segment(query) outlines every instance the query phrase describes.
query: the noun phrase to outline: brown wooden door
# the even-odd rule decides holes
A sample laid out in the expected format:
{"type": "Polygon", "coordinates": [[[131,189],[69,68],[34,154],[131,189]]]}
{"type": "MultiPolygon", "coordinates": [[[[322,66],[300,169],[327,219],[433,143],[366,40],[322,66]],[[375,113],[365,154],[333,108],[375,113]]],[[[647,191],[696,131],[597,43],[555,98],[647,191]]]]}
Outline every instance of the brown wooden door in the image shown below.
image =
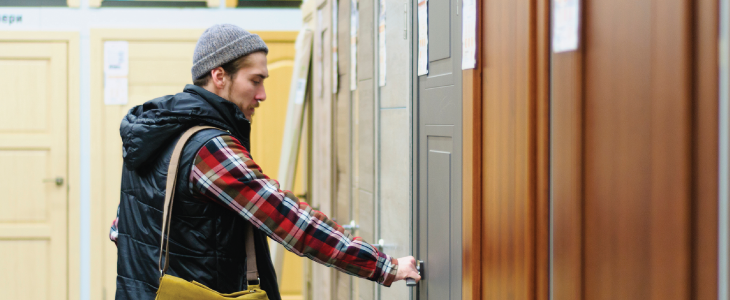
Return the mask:
{"type": "Polygon", "coordinates": [[[488,0],[479,2],[479,60],[477,70],[464,71],[464,299],[716,299],[718,294],[718,112],[718,2],[709,0],[631,1],[581,1],[579,48],[574,51],[553,54],[550,49],[551,0],[537,1],[488,0]],[[479,268],[468,262],[481,261],[479,268]]]}
{"type": "Polygon", "coordinates": [[[578,51],[553,54],[551,109],[551,165],[553,220],[553,299],[707,299],[716,297],[717,267],[716,256],[717,152],[717,85],[717,19],[713,1],[670,0],[654,1],[605,1],[587,0],[581,2],[581,43],[578,51]]]}
{"type": "Polygon", "coordinates": [[[474,221],[464,224],[466,253],[470,261],[465,261],[465,299],[547,299],[548,295],[548,158],[548,46],[547,39],[549,27],[548,18],[549,0],[533,1],[488,0],[479,2],[479,63],[476,70],[465,71],[465,110],[465,169],[475,169],[464,177],[469,186],[465,186],[465,207],[479,210],[479,215],[465,209],[464,217],[474,221]],[[474,243],[468,243],[472,239],[479,239],[474,243]],[[477,267],[472,266],[475,261],[479,262],[477,267]]]}

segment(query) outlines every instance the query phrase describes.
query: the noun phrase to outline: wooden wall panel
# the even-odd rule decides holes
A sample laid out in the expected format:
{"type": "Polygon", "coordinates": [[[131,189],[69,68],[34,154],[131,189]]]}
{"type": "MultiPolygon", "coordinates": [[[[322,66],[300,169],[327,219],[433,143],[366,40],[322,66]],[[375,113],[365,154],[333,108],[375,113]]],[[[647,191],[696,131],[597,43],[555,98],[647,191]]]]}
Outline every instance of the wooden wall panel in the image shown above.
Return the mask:
{"type": "Polygon", "coordinates": [[[582,286],[582,248],[583,226],[582,149],[583,108],[582,95],[582,55],[577,51],[553,55],[551,98],[551,158],[552,197],[553,223],[553,253],[552,258],[553,294],[555,299],[583,299],[582,286]]]}
{"type": "MultiPolygon", "coordinates": [[[[356,143],[357,147],[355,174],[357,195],[356,220],[360,227],[356,235],[372,243],[376,243],[376,179],[375,167],[376,155],[375,150],[376,139],[375,92],[374,53],[375,33],[374,18],[377,7],[375,1],[358,1],[358,8],[357,59],[356,71],[357,75],[357,99],[354,105],[356,119],[353,126],[357,139],[356,143]]],[[[356,291],[355,299],[376,299],[377,283],[361,280],[355,280],[354,284],[356,291]]]]}
{"type": "Polygon", "coordinates": [[[552,137],[553,141],[554,273],[554,294],[557,299],[683,299],[691,297],[691,235],[692,105],[691,60],[692,8],[689,1],[584,1],[582,22],[583,42],[580,51],[553,55],[552,137]]]}
{"type": "Polygon", "coordinates": [[[691,61],[692,37],[691,26],[692,18],[691,1],[683,0],[668,1],[664,0],[653,0],[652,5],[652,15],[648,17],[653,21],[652,27],[651,110],[651,202],[650,249],[651,253],[650,270],[651,274],[651,299],[687,299],[691,297],[691,187],[692,111],[691,107],[692,83],[691,61]]]}
{"type": "Polygon", "coordinates": [[[550,123],[550,13],[551,0],[536,0],[534,8],[536,16],[530,19],[535,22],[533,26],[534,33],[532,38],[535,42],[534,48],[535,54],[534,60],[535,92],[534,128],[534,135],[535,143],[534,147],[535,155],[534,177],[535,219],[535,299],[542,300],[550,299],[550,262],[549,258],[550,248],[550,123]]]}
{"type": "Polygon", "coordinates": [[[584,168],[585,192],[584,251],[585,259],[585,298],[590,299],[649,299],[650,295],[646,280],[651,278],[649,263],[651,259],[650,245],[651,207],[651,169],[652,165],[651,148],[651,43],[651,3],[647,1],[637,3],[628,11],[628,2],[613,3],[595,1],[585,4],[585,115],[584,130],[585,164],[584,168]],[[620,19],[613,17],[620,14],[624,17],[620,19]]]}
{"type": "Polygon", "coordinates": [[[551,155],[552,159],[550,175],[553,182],[551,188],[552,193],[551,202],[553,213],[553,225],[552,286],[554,299],[583,299],[582,284],[582,275],[583,200],[583,161],[582,154],[583,124],[582,73],[582,56],[580,52],[568,52],[554,55],[551,72],[552,85],[551,90],[551,155]]]}
{"type": "Polygon", "coordinates": [[[482,119],[481,70],[479,64],[476,69],[463,71],[463,124],[464,128],[463,151],[463,194],[464,204],[462,208],[463,219],[462,223],[463,229],[462,262],[463,266],[462,287],[463,299],[481,299],[481,265],[472,263],[482,261],[481,235],[482,229],[482,155],[482,119]]]}
{"type": "Polygon", "coordinates": [[[694,14],[693,43],[694,74],[693,142],[692,196],[694,205],[692,218],[693,228],[693,263],[692,280],[693,299],[717,299],[718,285],[718,162],[719,111],[718,46],[719,2],[712,0],[697,0],[695,4],[694,14]]]}
{"type": "MultiPolygon", "coordinates": [[[[312,164],[317,167],[312,168],[312,186],[310,202],[314,208],[328,215],[334,214],[333,206],[336,162],[334,158],[335,147],[334,113],[336,109],[334,105],[332,90],[331,44],[332,36],[331,1],[322,0],[317,2],[316,10],[314,14],[315,26],[313,43],[312,102],[312,164]]],[[[314,263],[312,267],[313,295],[318,299],[331,299],[335,290],[333,277],[336,271],[330,268],[314,263]]]]}
{"type": "Polygon", "coordinates": [[[548,24],[547,11],[549,1],[520,1],[486,0],[480,10],[483,21],[480,45],[482,49],[482,133],[481,153],[482,185],[482,249],[481,298],[486,299],[547,299],[548,295],[548,152],[548,61],[547,42],[548,24]]]}
{"type": "Polygon", "coordinates": [[[552,85],[552,171],[554,220],[553,292],[556,299],[715,299],[717,295],[717,156],[718,120],[717,1],[672,0],[668,1],[583,1],[581,46],[578,51],[553,54],[552,85]]]}
{"type": "MultiPolygon", "coordinates": [[[[338,73],[332,76],[337,76],[338,84],[338,92],[334,95],[335,109],[335,158],[336,163],[335,176],[335,207],[333,216],[339,224],[348,224],[353,218],[352,214],[353,184],[352,127],[352,106],[350,87],[350,0],[333,0],[338,2],[338,22],[336,30],[337,35],[338,73]]],[[[335,299],[348,300],[352,298],[352,276],[342,272],[335,272],[334,279],[335,299]]]]}
{"type": "Polygon", "coordinates": [[[683,299],[689,296],[689,190],[689,96],[687,36],[687,8],[684,1],[644,2],[615,2],[591,1],[585,7],[585,132],[584,147],[585,209],[584,214],[585,299],[683,299]]]}
{"type": "MultiPolygon", "coordinates": [[[[463,199],[462,213],[463,217],[462,226],[462,263],[463,267],[462,286],[463,299],[468,300],[482,299],[482,266],[473,262],[482,260],[481,236],[483,228],[482,211],[483,194],[482,183],[482,143],[483,139],[482,128],[483,117],[482,104],[482,76],[483,66],[482,47],[476,46],[476,65],[474,69],[464,70],[462,76],[463,94],[463,103],[462,110],[464,135],[463,140],[463,199]]],[[[480,45],[483,39],[482,35],[483,31],[482,23],[484,18],[483,14],[477,14],[476,44],[480,45]]],[[[477,11],[481,13],[483,4],[477,0],[477,11]]]]}

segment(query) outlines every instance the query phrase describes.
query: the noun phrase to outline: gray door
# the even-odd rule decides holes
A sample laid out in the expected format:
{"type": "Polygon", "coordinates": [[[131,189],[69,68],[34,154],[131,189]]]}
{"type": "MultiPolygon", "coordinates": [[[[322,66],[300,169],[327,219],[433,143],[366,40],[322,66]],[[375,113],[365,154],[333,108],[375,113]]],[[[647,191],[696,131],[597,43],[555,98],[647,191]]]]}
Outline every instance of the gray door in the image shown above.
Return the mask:
{"type": "MultiPolygon", "coordinates": [[[[415,291],[415,299],[426,300],[461,299],[461,284],[462,268],[461,255],[462,139],[462,84],[461,59],[461,16],[457,15],[458,0],[428,0],[428,48],[429,74],[414,78],[414,123],[413,133],[414,151],[413,162],[414,166],[413,201],[414,239],[413,243],[416,258],[424,261],[423,280],[415,291]]],[[[418,40],[418,17],[416,5],[412,6],[414,18],[413,47],[414,67],[413,74],[417,74],[418,40]]]]}

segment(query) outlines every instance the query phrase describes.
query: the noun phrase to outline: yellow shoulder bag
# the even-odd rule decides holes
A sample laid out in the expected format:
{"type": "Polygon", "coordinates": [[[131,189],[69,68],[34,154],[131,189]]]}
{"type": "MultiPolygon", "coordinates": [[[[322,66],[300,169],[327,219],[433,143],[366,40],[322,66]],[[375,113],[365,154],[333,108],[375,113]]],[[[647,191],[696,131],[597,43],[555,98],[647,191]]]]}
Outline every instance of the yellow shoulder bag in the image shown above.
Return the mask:
{"type": "Polygon", "coordinates": [[[227,294],[223,294],[213,290],[202,284],[194,281],[190,282],[177,277],[165,274],[169,266],[169,237],[172,207],[177,176],[177,171],[181,152],[188,139],[195,133],[204,129],[217,129],[210,126],[195,126],[184,133],[176,145],[169,164],[161,234],[161,248],[158,266],[161,275],[159,287],[157,293],[156,300],[191,300],[236,299],[259,300],[269,300],[266,292],[260,289],[260,285],[251,283],[259,283],[252,227],[251,223],[246,225],[246,234],[247,272],[248,290],[227,294]],[[165,252],[164,268],[162,264],[162,252],[165,252]]]}

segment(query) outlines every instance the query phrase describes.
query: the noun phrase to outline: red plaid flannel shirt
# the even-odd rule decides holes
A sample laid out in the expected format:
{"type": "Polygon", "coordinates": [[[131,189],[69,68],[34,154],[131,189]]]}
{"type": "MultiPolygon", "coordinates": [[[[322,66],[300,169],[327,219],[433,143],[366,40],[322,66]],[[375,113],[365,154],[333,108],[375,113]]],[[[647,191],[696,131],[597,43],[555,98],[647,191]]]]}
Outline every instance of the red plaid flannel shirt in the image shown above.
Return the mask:
{"type": "MultiPolygon", "coordinates": [[[[339,225],[320,212],[312,209],[308,204],[301,202],[289,191],[280,191],[278,182],[267,177],[251,158],[248,152],[236,138],[227,135],[217,137],[207,142],[197,155],[191,172],[190,187],[194,193],[202,195],[207,199],[225,206],[240,215],[288,250],[298,255],[307,257],[326,266],[335,268],[349,274],[377,282],[385,286],[390,286],[395,278],[398,266],[397,260],[381,252],[358,237],[353,237],[339,225]]],[[[116,220],[109,235],[115,240],[116,220]]]]}

